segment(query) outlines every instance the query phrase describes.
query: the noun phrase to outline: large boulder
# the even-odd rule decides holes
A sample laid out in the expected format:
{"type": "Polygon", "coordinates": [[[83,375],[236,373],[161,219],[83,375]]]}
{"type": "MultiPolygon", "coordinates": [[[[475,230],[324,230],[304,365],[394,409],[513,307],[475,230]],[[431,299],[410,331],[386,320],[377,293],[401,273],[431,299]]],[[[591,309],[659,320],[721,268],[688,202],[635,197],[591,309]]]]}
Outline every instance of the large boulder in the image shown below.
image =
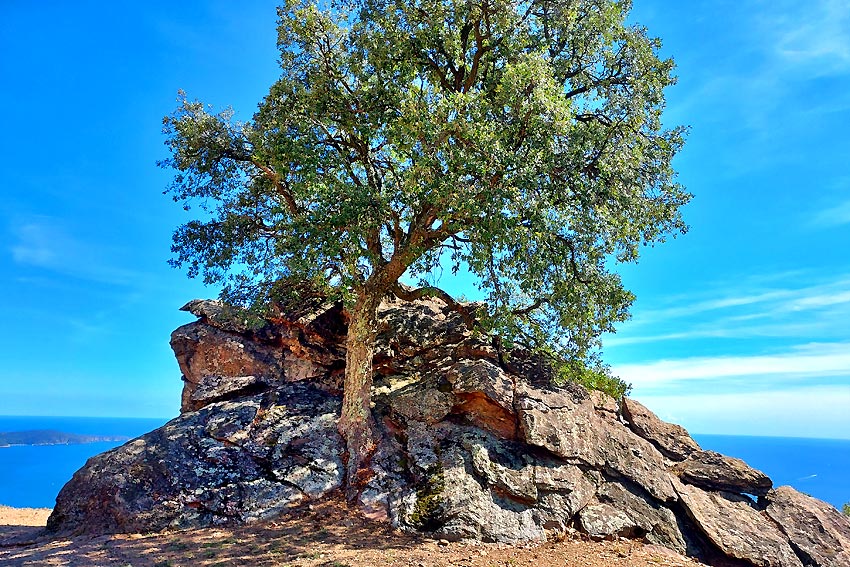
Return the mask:
{"type": "Polygon", "coordinates": [[[211,403],[273,388],[283,382],[307,380],[326,389],[339,391],[344,355],[339,344],[342,335],[338,334],[343,327],[341,311],[333,306],[324,305],[293,320],[280,320],[275,324],[239,309],[212,300],[193,300],[180,308],[197,316],[200,320],[180,327],[172,333],[170,343],[177,359],[184,383],[180,411],[195,411],[211,403]]]}
{"type": "Polygon", "coordinates": [[[573,384],[568,389],[547,391],[527,386],[518,388],[516,405],[521,437],[530,445],[540,447],[565,460],[606,471],[617,476],[627,478],[643,487],[655,498],[662,502],[674,501],[676,497],[663,457],[649,442],[635,435],[622,423],[606,419],[597,412],[591,396],[580,386],[573,384]]]}
{"type": "Polygon", "coordinates": [[[673,469],[684,482],[704,489],[763,496],[772,488],[772,480],[762,472],[749,466],[743,460],[723,455],[713,451],[699,451],[690,454],[687,460],[676,464],[673,469]]]}
{"type": "Polygon", "coordinates": [[[180,327],[172,333],[171,344],[183,375],[184,385],[181,403],[181,411],[193,411],[220,400],[236,397],[247,388],[266,387],[278,382],[283,376],[284,353],[281,349],[268,344],[252,340],[248,337],[230,332],[202,323],[192,323],[180,327]]]}
{"type": "Polygon", "coordinates": [[[49,529],[81,533],[145,532],[174,528],[242,523],[275,517],[291,507],[339,488],[343,477],[341,454],[343,444],[335,428],[341,400],[307,384],[287,384],[274,392],[213,403],[197,411],[185,413],[158,429],[115,449],[94,457],[63,487],[48,523],[49,529]]]}
{"type": "Polygon", "coordinates": [[[766,513],[779,527],[782,532],[788,536],[791,544],[808,565],[820,567],[845,567],[850,565],[850,526],[846,517],[833,507],[812,497],[799,492],[788,486],[782,486],[768,493],[766,513]]]}
{"type": "Polygon", "coordinates": [[[678,489],[682,504],[701,531],[728,557],[747,561],[760,567],[803,567],[801,560],[792,549],[787,537],[767,518],[761,514],[750,498],[729,492],[706,492],[694,486],[679,484],[678,489]]]}
{"type": "MultiPolygon", "coordinates": [[[[548,382],[552,372],[531,355],[518,350],[503,358],[487,339],[467,329],[461,316],[436,299],[410,303],[388,301],[380,308],[374,367],[373,412],[378,431],[378,442],[358,501],[364,514],[404,529],[427,532],[441,538],[512,542],[542,540],[550,534],[578,530],[593,538],[637,538],[721,565],[846,567],[850,522],[829,506],[783,486],[772,491],[770,479],[739,460],[700,449],[683,428],[664,422],[634,399],[617,400],[574,384],[555,387],[548,382]]],[[[90,460],[61,491],[48,525],[52,531],[84,533],[131,532],[252,522],[275,517],[343,488],[344,444],[337,431],[344,360],[345,319],[340,307],[313,301],[263,319],[214,301],[193,301],[185,307],[200,319],[176,330],[171,341],[185,380],[181,415],[159,429],[90,460]]]]}

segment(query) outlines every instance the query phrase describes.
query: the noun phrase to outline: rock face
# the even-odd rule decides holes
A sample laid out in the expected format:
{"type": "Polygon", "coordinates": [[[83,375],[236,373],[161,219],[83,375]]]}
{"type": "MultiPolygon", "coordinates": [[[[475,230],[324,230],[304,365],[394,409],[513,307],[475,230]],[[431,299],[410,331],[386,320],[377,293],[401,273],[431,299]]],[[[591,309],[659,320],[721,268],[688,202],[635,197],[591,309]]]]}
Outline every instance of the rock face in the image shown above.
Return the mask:
{"type": "Polygon", "coordinates": [[[787,535],[793,548],[809,565],[840,566],[850,565],[850,527],[845,516],[827,504],[797,491],[787,486],[782,486],[768,493],[766,514],[779,525],[783,533],[787,535]]]}
{"type": "MultiPolygon", "coordinates": [[[[558,388],[542,385],[540,370],[519,352],[503,364],[493,346],[464,327],[461,317],[436,300],[410,303],[389,302],[382,305],[375,361],[374,414],[381,434],[359,502],[365,514],[405,529],[425,531],[441,538],[514,542],[544,539],[548,534],[578,529],[593,538],[634,537],[718,564],[777,567],[850,566],[850,521],[831,507],[784,486],[771,491],[771,480],[741,461],[701,449],[680,426],[665,423],[633,399],[616,400],[573,384],[558,388]]],[[[172,528],[235,524],[270,518],[343,488],[343,443],[336,428],[341,402],[345,323],[339,307],[313,304],[302,313],[257,322],[214,301],[193,301],[185,307],[200,319],[173,332],[171,341],[185,380],[181,415],[159,429],[90,460],[61,491],[48,527],[54,531],[83,533],[142,532],[172,528]]]]}

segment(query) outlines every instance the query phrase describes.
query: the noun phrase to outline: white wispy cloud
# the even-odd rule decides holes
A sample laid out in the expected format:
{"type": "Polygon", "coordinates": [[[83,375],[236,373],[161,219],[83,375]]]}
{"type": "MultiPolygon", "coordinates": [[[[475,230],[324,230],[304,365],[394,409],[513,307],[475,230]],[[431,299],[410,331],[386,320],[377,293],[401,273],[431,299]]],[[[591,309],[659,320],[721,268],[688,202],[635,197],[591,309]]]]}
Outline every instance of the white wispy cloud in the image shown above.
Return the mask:
{"type": "Polygon", "coordinates": [[[712,338],[801,337],[816,339],[847,340],[846,322],[850,317],[850,275],[838,274],[829,280],[813,279],[817,276],[794,273],[778,278],[767,278],[719,283],[696,296],[680,296],[668,299],[666,304],[643,306],[637,305],[634,319],[621,326],[616,335],[604,339],[606,347],[712,338]]]}
{"type": "Polygon", "coordinates": [[[812,223],[816,226],[822,226],[831,227],[850,224],[850,200],[848,200],[823,209],[814,216],[812,223]]]}
{"type": "Polygon", "coordinates": [[[616,365],[613,369],[616,374],[637,388],[655,387],[696,380],[720,380],[731,377],[770,377],[777,387],[781,387],[783,381],[808,377],[833,376],[850,376],[850,342],[836,343],[819,343],[798,345],[779,353],[742,356],[691,357],[659,360],[641,363],[616,365]]]}
{"type": "Polygon", "coordinates": [[[127,285],[140,281],[140,274],[133,270],[122,265],[122,253],[118,250],[111,250],[108,246],[98,242],[89,242],[77,236],[62,225],[59,219],[43,216],[35,216],[18,223],[11,229],[13,241],[9,249],[13,260],[20,265],[36,267],[65,276],[112,285],[127,285]]]}
{"type": "Polygon", "coordinates": [[[634,395],[666,420],[682,424],[693,432],[706,433],[850,438],[850,325],[850,274],[840,273],[832,276],[796,271],[714,283],[699,293],[658,300],[654,308],[640,314],[634,328],[624,324],[623,333],[605,341],[606,348],[627,356],[612,371],[632,385],[634,395]],[[622,348],[632,344],[640,348],[622,348]]]}
{"type": "Polygon", "coordinates": [[[645,310],[635,317],[634,324],[650,323],[656,321],[687,317],[708,312],[763,303],[769,301],[786,299],[793,296],[798,290],[789,290],[780,289],[768,291],[727,296],[694,301],[690,301],[685,297],[678,298],[681,302],[676,306],[657,309],[645,310]]]}
{"type": "Polygon", "coordinates": [[[762,169],[791,158],[788,140],[814,129],[813,124],[834,123],[833,115],[846,113],[850,107],[850,96],[843,88],[827,96],[812,96],[813,83],[825,79],[845,80],[850,73],[850,12],[846,0],[813,0],[809,2],[778,0],[767,9],[753,2],[740,2],[728,6],[725,18],[736,22],[717,35],[725,43],[713,43],[709,52],[718,54],[682,71],[681,84],[687,86],[686,94],[671,104],[669,116],[694,125],[694,138],[708,129],[760,149],[742,161],[737,154],[728,159],[718,155],[716,179],[762,169]]]}
{"type": "Polygon", "coordinates": [[[790,65],[806,69],[807,73],[816,76],[820,76],[847,72],[850,68],[850,12],[846,0],[821,0],[804,3],[786,4],[790,11],[783,16],[776,17],[777,11],[770,11],[774,14],[764,16],[776,38],[775,49],[778,56],[790,65]]]}
{"type": "Polygon", "coordinates": [[[640,396],[640,400],[663,419],[683,425],[692,433],[706,433],[739,435],[744,432],[749,435],[788,436],[850,439],[847,410],[850,405],[850,387],[825,385],[774,391],[670,395],[650,395],[640,396]]]}

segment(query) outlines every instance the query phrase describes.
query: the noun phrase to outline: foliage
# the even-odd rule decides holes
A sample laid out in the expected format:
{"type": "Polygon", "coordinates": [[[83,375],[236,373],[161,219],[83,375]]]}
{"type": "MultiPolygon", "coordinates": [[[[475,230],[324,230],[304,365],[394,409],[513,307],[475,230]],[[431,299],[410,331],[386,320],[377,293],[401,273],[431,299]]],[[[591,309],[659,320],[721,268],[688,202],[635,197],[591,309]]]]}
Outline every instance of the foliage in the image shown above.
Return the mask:
{"type": "Polygon", "coordinates": [[[843,514],[849,517],[850,517],[850,502],[843,504],[842,509],[843,514]]]}
{"type": "Polygon", "coordinates": [[[603,392],[618,400],[629,393],[631,386],[618,377],[613,375],[607,366],[598,363],[594,366],[590,366],[586,364],[566,364],[560,366],[560,378],[556,381],[561,383],[570,380],[580,383],[590,390],[598,390],[603,392]]]}
{"type": "Polygon", "coordinates": [[[658,56],[660,43],[639,26],[626,24],[631,2],[606,0],[349,0],[287,0],[279,10],[280,76],[249,121],[237,122],[231,110],[218,113],[182,95],[178,109],[163,121],[171,156],[161,164],[177,171],[168,193],[186,208],[200,207],[197,218],[176,229],[173,265],[188,267],[188,276],[224,286],[223,298],[242,305],[266,303],[281,281],[298,281],[349,306],[393,292],[405,299],[430,295],[451,298],[428,282],[429,275],[444,265],[473,272],[489,303],[480,324],[514,344],[542,350],[561,363],[559,373],[615,392],[625,389],[599,362],[599,336],[627,317],[632,298],[611,266],[637,259],[640,247],[686,229],[679,209],[690,197],[676,181],[671,161],[683,142],[683,130],[662,128],[663,89],[674,82],[672,61],[658,56]],[[414,291],[397,286],[401,276],[423,285],[414,291]]]}

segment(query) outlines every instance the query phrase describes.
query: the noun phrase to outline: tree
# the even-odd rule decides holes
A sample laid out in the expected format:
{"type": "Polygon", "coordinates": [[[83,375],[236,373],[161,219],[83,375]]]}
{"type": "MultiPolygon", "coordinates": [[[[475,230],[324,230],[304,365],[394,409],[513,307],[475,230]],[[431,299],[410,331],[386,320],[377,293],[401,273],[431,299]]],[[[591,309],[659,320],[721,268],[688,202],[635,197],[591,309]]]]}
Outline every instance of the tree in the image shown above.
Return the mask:
{"type": "Polygon", "coordinates": [[[636,260],[640,247],[685,229],[679,209],[690,197],[676,181],[671,161],[683,142],[683,130],[662,128],[663,89],[674,82],[672,61],[659,56],[660,43],[639,26],[626,24],[631,2],[605,0],[332,0],[328,6],[309,0],[289,0],[278,10],[281,75],[249,122],[235,122],[232,111],[216,112],[182,95],[180,106],[163,121],[171,156],[161,164],[177,171],[168,192],[186,208],[199,203],[202,215],[175,230],[172,264],[188,267],[188,275],[223,285],[224,300],[257,305],[272,299],[280,281],[300,281],[344,303],[348,326],[343,408],[339,428],[347,443],[349,489],[353,491],[374,447],[374,425],[369,408],[377,307],[390,294],[406,300],[437,295],[464,312],[447,292],[427,283],[429,274],[442,265],[473,272],[490,301],[486,312],[476,317],[482,328],[561,361],[562,372],[606,379],[599,357],[599,336],[627,317],[631,299],[611,265],[636,260]],[[421,283],[418,289],[399,284],[401,276],[421,283]]]}

